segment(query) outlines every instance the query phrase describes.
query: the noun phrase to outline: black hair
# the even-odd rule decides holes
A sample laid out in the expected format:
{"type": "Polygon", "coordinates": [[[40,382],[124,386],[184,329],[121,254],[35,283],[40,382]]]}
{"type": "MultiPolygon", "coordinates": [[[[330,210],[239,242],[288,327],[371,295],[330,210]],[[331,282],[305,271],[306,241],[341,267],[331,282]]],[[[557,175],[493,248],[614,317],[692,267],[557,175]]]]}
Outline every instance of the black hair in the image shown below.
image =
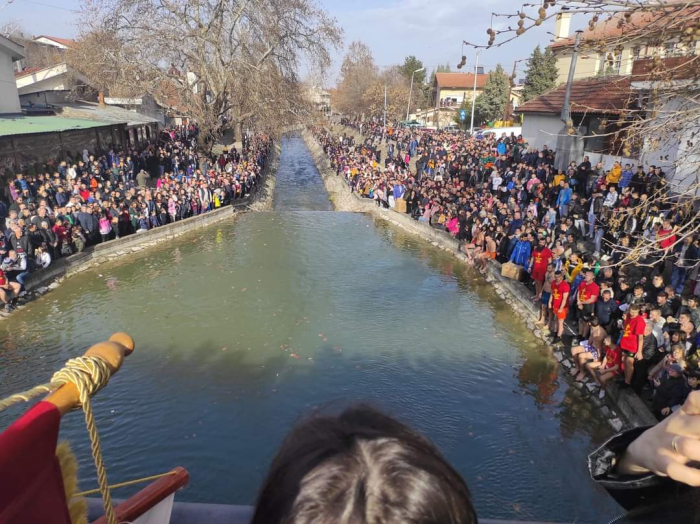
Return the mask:
{"type": "Polygon", "coordinates": [[[477,524],[477,518],[468,488],[461,477],[427,439],[400,422],[366,405],[358,405],[345,410],[338,415],[318,415],[305,420],[295,427],[285,439],[271,465],[269,473],[260,490],[251,524],[349,524],[368,522],[430,524],[477,524]]]}

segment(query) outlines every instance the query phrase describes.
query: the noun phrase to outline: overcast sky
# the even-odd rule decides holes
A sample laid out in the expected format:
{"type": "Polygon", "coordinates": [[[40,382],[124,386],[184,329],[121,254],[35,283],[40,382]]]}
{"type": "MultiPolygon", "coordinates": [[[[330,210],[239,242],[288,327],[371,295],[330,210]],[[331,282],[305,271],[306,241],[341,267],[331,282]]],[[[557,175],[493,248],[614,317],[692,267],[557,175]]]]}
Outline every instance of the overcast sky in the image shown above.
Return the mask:
{"type": "MultiPolygon", "coordinates": [[[[345,46],[354,40],[362,40],[371,47],[377,65],[385,66],[403,62],[404,57],[412,54],[421,59],[430,71],[439,64],[448,62],[454,70],[461,57],[463,40],[485,43],[488,39],[486,32],[491,20],[491,13],[511,13],[521,4],[515,0],[318,0],[345,30],[345,46]]],[[[79,33],[75,21],[80,0],[10,0],[0,0],[0,25],[10,20],[20,21],[24,31],[34,35],[47,34],[52,36],[73,38],[79,33]]],[[[508,73],[512,70],[514,60],[527,58],[538,43],[545,47],[550,41],[555,22],[549,21],[536,31],[530,31],[515,41],[501,47],[482,51],[480,61],[487,71],[501,63],[508,73]]],[[[328,86],[335,84],[344,49],[335,55],[335,64],[326,82],[328,86]]],[[[475,50],[466,48],[467,70],[473,70],[475,50]]],[[[525,62],[518,64],[518,78],[524,77],[525,62]]],[[[586,24],[584,20],[576,25],[586,24]]]]}

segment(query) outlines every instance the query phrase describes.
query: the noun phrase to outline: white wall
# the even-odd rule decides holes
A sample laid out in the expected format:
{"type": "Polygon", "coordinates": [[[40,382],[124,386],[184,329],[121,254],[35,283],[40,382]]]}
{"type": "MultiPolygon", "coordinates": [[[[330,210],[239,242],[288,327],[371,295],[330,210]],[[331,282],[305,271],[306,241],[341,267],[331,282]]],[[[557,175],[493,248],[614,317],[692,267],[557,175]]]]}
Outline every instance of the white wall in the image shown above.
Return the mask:
{"type": "Polygon", "coordinates": [[[17,114],[21,112],[20,102],[14,77],[14,72],[12,58],[4,52],[0,54],[0,114],[4,114],[13,113],[17,114]]]}
{"type": "Polygon", "coordinates": [[[528,147],[541,149],[545,144],[551,149],[556,149],[557,136],[564,126],[558,115],[547,115],[525,114],[523,120],[522,131],[523,139],[528,143],[528,147]]]}
{"type": "MultiPolygon", "coordinates": [[[[669,129],[665,132],[656,133],[654,137],[658,143],[653,146],[650,138],[645,143],[642,158],[645,166],[653,165],[661,166],[667,177],[673,191],[680,193],[688,192],[688,186],[696,187],[695,195],[699,193],[697,189],[700,182],[700,157],[697,153],[698,149],[697,144],[697,137],[700,132],[700,122],[691,123],[687,121],[685,129],[669,129]]],[[[689,92],[684,102],[679,96],[662,105],[658,110],[671,115],[688,109],[694,102],[689,92]]]]}
{"type": "Polygon", "coordinates": [[[66,74],[62,74],[44,79],[35,75],[28,75],[25,77],[20,77],[17,81],[18,90],[20,95],[35,93],[46,91],[58,91],[69,90],[73,87],[66,74]],[[22,85],[26,82],[21,81],[26,79],[28,84],[31,77],[35,80],[29,85],[22,85]]]}
{"type": "MultiPolygon", "coordinates": [[[[587,155],[593,167],[599,162],[601,162],[605,170],[611,169],[615,161],[621,162],[620,163],[623,168],[629,163],[635,173],[636,171],[636,166],[640,164],[640,160],[636,158],[625,157],[584,151],[584,155],[587,155]]],[[[579,162],[583,160],[583,158],[576,160],[579,162]]]]}

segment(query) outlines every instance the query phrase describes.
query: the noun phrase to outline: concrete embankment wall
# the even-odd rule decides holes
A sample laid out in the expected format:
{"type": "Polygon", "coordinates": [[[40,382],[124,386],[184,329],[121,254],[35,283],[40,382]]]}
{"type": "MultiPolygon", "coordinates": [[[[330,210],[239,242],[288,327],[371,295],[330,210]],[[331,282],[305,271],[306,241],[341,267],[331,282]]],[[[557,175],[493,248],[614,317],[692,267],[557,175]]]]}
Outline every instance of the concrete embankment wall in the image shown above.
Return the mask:
{"type": "MultiPolygon", "coordinates": [[[[267,159],[262,173],[261,184],[255,193],[228,206],[219,209],[144,232],[131,235],[86,248],[83,252],[53,261],[49,268],[33,272],[26,283],[27,296],[20,299],[22,304],[57,287],[62,279],[110,261],[125,257],[155,245],[170,241],[188,232],[231,218],[236,214],[250,209],[261,211],[270,210],[274,189],[274,179],[279,162],[280,146],[276,143],[267,159]]],[[[0,317],[6,317],[7,313],[0,311],[0,317]]]]}
{"type": "MultiPolygon", "coordinates": [[[[367,212],[424,240],[466,262],[466,256],[459,251],[459,242],[446,232],[435,229],[424,223],[414,220],[407,215],[379,208],[373,200],[362,198],[352,192],[342,176],[336,174],[322,148],[313,135],[307,129],[302,135],[318,168],[335,210],[355,212],[367,212]]],[[[567,371],[571,368],[571,360],[563,353],[561,348],[552,348],[548,334],[537,327],[534,323],[539,316],[539,304],[532,301],[532,293],[523,283],[501,276],[501,264],[495,261],[490,261],[485,279],[494,286],[494,291],[513,308],[514,312],[527,326],[551,350],[553,355],[567,371]]],[[[592,386],[571,380],[572,386],[578,390],[580,395],[587,398],[610,422],[611,426],[617,431],[625,427],[652,425],[656,423],[656,419],[643,402],[629,390],[620,390],[613,384],[607,388],[607,401],[600,401],[596,394],[591,394],[592,386]]],[[[569,380],[569,375],[565,372],[563,380],[569,380]]]]}

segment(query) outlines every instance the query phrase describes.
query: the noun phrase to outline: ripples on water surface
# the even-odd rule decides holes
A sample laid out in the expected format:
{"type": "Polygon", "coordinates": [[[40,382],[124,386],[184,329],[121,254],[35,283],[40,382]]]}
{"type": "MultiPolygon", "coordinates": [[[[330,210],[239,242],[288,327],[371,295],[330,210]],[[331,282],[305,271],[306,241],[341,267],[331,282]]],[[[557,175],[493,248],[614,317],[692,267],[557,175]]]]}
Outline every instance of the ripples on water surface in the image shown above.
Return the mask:
{"type": "MultiPolygon", "coordinates": [[[[0,324],[0,396],[44,380],[66,360],[117,330],[133,334],[138,349],[94,403],[111,483],[152,474],[180,465],[191,471],[191,481],[178,500],[250,504],[272,456],[291,424],[301,416],[324,406],[362,400],[376,404],[428,434],[467,479],[482,517],[597,522],[618,512],[613,502],[590,482],[585,467],[585,454],[609,434],[606,424],[568,390],[549,356],[484,282],[447,255],[369,217],[343,213],[282,210],[293,205],[294,199],[278,200],[295,182],[287,179],[309,169],[309,156],[297,137],[286,142],[277,184],[276,212],[243,215],[234,221],[180,237],[174,244],[78,275],[0,324]]],[[[70,440],[81,458],[81,488],[96,486],[82,415],[74,412],[63,421],[62,437],[70,440]]],[[[328,206],[326,193],[318,192],[303,201],[313,210],[328,206]]],[[[0,415],[0,427],[5,427],[18,410],[0,415]]]]}

